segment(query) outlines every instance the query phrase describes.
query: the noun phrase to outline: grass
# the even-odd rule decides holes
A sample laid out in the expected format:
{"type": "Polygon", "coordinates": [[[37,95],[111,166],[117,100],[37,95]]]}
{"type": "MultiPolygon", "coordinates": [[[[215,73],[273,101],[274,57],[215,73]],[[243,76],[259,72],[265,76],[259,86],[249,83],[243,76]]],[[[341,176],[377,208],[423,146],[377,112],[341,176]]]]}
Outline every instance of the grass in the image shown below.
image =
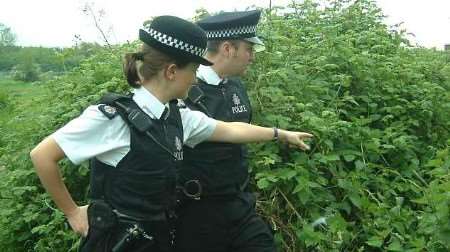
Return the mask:
{"type": "Polygon", "coordinates": [[[6,79],[0,79],[0,103],[2,102],[2,98],[6,100],[6,106],[0,106],[0,127],[2,128],[8,125],[8,124],[13,118],[17,116],[26,117],[30,119],[34,116],[40,111],[41,106],[44,106],[44,104],[37,102],[41,97],[47,95],[47,89],[38,84],[32,83],[28,83],[6,79]]]}
{"type": "Polygon", "coordinates": [[[18,99],[25,98],[29,98],[33,96],[45,94],[45,89],[41,88],[41,86],[35,83],[27,83],[25,82],[12,80],[7,78],[3,79],[0,78],[0,92],[5,92],[9,93],[12,97],[17,97],[18,99]]]}
{"type": "MultiPolygon", "coordinates": [[[[46,105],[44,101],[49,94],[47,88],[37,83],[28,83],[2,78],[0,81],[0,132],[2,132],[0,136],[0,155],[13,152],[21,155],[28,152],[29,145],[32,141],[31,137],[41,126],[36,123],[36,118],[42,114],[42,110],[46,105]]],[[[0,173],[5,167],[0,157],[0,173]]]]}

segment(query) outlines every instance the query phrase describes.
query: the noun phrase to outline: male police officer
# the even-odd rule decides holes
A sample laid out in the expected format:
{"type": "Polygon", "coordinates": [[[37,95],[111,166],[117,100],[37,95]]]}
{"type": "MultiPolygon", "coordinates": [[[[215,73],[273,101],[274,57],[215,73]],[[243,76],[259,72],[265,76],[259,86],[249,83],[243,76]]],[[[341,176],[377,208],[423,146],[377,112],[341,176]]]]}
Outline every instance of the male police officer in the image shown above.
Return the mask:
{"type": "MultiPolygon", "coordinates": [[[[177,251],[218,252],[255,252],[276,251],[273,236],[268,226],[255,212],[255,197],[247,191],[248,177],[248,165],[246,159],[246,150],[244,146],[236,144],[214,143],[201,143],[194,148],[185,147],[184,164],[179,177],[180,186],[183,190],[176,237],[176,245],[177,251]]],[[[240,12],[226,12],[200,20],[197,24],[206,31],[208,39],[207,59],[215,64],[211,67],[200,67],[197,73],[197,82],[190,91],[185,103],[190,109],[202,111],[213,118],[225,121],[233,121],[250,122],[252,110],[248,96],[244,87],[237,76],[243,75],[254,58],[254,49],[263,48],[263,42],[255,36],[257,23],[260,17],[260,10],[240,12]]]]}

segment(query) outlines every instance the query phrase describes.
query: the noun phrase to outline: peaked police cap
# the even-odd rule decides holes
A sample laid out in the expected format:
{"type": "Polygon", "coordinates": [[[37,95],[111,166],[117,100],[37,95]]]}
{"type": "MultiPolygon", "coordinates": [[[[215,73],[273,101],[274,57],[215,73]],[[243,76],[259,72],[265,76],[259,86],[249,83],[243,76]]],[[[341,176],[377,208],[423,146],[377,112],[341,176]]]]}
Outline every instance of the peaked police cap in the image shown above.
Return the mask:
{"type": "Polygon", "coordinates": [[[206,31],[207,36],[208,40],[217,40],[236,39],[240,39],[248,41],[255,44],[263,45],[263,43],[256,35],[256,29],[260,18],[261,12],[260,10],[254,10],[252,11],[230,12],[223,12],[219,14],[212,16],[207,17],[197,22],[200,27],[206,31]]]}
{"type": "Polygon", "coordinates": [[[178,59],[187,59],[193,62],[208,66],[214,64],[203,57],[206,51],[207,39],[205,32],[197,25],[183,19],[173,16],[161,16],[154,18],[149,26],[139,30],[139,39],[148,45],[153,47],[168,55],[178,59]]]}

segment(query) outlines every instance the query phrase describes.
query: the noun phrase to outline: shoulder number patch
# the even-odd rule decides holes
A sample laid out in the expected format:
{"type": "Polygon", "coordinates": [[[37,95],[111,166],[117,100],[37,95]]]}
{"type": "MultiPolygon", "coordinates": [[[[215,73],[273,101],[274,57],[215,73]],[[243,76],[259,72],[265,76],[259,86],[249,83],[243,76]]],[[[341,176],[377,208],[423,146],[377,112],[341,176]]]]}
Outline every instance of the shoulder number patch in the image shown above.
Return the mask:
{"type": "Polygon", "coordinates": [[[118,113],[115,107],[110,106],[105,104],[102,104],[98,106],[98,108],[107,118],[111,120],[112,119],[116,116],[117,116],[118,113]]]}

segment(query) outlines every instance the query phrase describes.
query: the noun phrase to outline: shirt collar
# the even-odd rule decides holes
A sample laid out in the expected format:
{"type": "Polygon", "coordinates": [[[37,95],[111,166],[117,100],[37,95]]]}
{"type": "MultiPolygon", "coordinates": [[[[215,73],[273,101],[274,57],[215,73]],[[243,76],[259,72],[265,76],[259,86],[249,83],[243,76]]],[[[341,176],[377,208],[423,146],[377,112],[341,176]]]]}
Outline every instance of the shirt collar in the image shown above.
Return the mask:
{"type": "Polygon", "coordinates": [[[206,66],[200,65],[197,71],[197,77],[202,80],[211,85],[219,85],[219,84],[222,80],[218,75],[210,66],[206,66]]]}
{"type": "Polygon", "coordinates": [[[134,92],[133,99],[140,108],[147,114],[151,117],[154,118],[161,119],[161,117],[166,107],[167,109],[169,105],[161,103],[153,94],[143,87],[139,87],[139,88],[134,89],[134,92]]]}

